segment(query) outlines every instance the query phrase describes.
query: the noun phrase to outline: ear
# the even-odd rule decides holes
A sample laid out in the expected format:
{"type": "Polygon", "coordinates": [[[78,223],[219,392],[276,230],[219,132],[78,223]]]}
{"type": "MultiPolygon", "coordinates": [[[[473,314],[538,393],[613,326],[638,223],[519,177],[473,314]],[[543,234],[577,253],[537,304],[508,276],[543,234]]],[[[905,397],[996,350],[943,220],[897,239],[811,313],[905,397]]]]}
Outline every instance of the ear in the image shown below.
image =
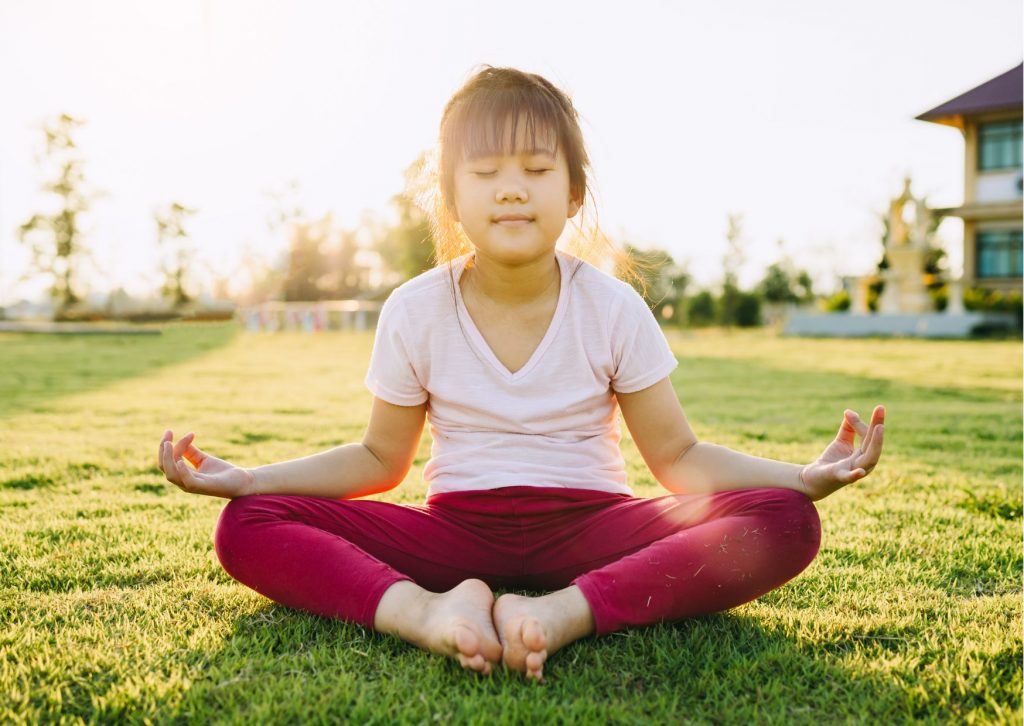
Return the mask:
{"type": "Polygon", "coordinates": [[[567,218],[572,218],[577,214],[581,207],[579,203],[575,198],[571,197],[569,201],[567,212],[567,218]]]}

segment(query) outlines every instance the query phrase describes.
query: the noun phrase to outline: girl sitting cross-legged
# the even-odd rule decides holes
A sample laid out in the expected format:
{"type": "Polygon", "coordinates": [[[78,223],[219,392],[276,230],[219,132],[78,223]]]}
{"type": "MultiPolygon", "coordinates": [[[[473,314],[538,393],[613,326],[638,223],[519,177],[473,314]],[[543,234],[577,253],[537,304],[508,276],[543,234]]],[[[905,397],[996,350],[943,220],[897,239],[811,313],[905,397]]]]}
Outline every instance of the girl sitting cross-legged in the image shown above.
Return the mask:
{"type": "Polygon", "coordinates": [[[191,433],[175,442],[171,430],[161,440],[159,460],[167,479],[185,491],[229,498],[214,535],[217,554],[229,575],[277,603],[390,633],[486,675],[499,663],[540,680],[548,657],[577,638],[730,609],[777,588],[803,571],[819,551],[820,526],[814,502],[871,473],[882,451],[884,408],[876,406],[869,423],[846,409],[836,438],[812,464],[800,465],[751,456],[696,439],[668,378],[678,364],[645,301],[629,286],[555,244],[585,202],[589,164],[575,110],[567,95],[539,75],[486,66],[451,97],[441,120],[433,214],[438,265],[394,290],[381,312],[366,382],[375,399],[364,439],[300,459],[251,468],[238,467],[199,450],[191,433]],[[409,471],[427,420],[434,445],[423,475],[430,489],[423,505],[400,505],[361,498],[397,487],[409,471]],[[619,446],[620,412],[648,468],[670,494],[655,499],[632,496],[619,446]],[[492,593],[495,588],[543,591],[539,597],[492,593]]]}

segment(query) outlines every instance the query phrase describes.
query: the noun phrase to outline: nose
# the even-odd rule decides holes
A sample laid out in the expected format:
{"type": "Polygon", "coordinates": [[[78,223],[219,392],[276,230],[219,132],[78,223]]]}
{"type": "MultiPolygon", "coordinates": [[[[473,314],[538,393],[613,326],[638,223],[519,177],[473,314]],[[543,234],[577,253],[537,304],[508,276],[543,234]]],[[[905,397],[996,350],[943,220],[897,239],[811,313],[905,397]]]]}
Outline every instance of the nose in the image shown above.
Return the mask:
{"type": "Polygon", "coordinates": [[[523,203],[528,202],[528,195],[525,186],[518,180],[512,180],[510,179],[503,182],[496,192],[496,202],[504,202],[517,201],[523,203]]]}

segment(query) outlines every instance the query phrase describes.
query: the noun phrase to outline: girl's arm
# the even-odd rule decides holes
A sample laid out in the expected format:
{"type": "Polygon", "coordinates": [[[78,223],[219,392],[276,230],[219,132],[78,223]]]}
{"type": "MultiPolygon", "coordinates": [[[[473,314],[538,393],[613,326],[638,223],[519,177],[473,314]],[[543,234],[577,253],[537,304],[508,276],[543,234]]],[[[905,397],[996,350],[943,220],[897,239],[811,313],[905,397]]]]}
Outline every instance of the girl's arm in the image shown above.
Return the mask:
{"type": "Polygon", "coordinates": [[[160,467],[171,482],[188,492],[229,498],[257,494],[287,494],[346,499],[364,496],[392,489],[402,481],[410,469],[420,441],[427,404],[409,407],[397,406],[375,398],[370,420],[362,442],[345,445],[302,458],[248,469],[243,469],[205,453],[193,444],[193,435],[189,434],[176,444],[172,444],[172,433],[168,430],[161,444],[160,467]]]}
{"type": "Polygon", "coordinates": [[[326,497],[336,499],[347,499],[370,495],[391,489],[398,484],[369,449],[360,443],[352,443],[301,458],[266,465],[250,469],[253,479],[247,494],[281,494],[326,497]]]}
{"type": "Polygon", "coordinates": [[[664,480],[656,476],[667,489],[676,493],[703,492],[752,488],[784,488],[805,492],[799,475],[804,466],[745,454],[714,443],[696,441],[671,464],[664,480]]]}
{"type": "Polygon", "coordinates": [[[786,488],[802,492],[814,500],[821,499],[849,483],[865,476],[873,469],[881,452],[884,408],[876,407],[870,429],[853,411],[847,411],[838,435],[817,461],[805,466],[748,455],[714,444],[698,441],[687,420],[668,378],[638,392],[617,395],[620,409],[636,445],[655,478],[668,490],[677,493],[708,493],[716,491],[752,488],[786,488]],[[855,432],[863,437],[861,449],[855,451],[853,445],[855,432]]]}
{"type": "Polygon", "coordinates": [[[302,458],[253,468],[253,494],[290,494],[347,499],[356,498],[389,490],[399,485],[410,469],[420,442],[427,407],[426,403],[415,406],[396,406],[375,397],[368,427],[361,443],[348,444],[302,458]]]}

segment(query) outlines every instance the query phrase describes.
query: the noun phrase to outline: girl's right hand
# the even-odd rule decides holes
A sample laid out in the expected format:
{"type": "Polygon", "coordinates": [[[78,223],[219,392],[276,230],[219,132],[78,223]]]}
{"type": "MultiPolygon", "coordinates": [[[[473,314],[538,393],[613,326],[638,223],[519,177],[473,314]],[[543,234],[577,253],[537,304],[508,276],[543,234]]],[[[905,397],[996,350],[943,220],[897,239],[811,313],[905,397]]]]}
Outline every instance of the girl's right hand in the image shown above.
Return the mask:
{"type": "Polygon", "coordinates": [[[173,433],[168,429],[161,440],[158,461],[158,465],[168,480],[186,492],[229,498],[244,496],[253,493],[254,477],[252,472],[205,453],[193,444],[195,436],[192,432],[187,434],[179,441],[173,444],[173,433]],[[186,458],[192,466],[185,462],[186,458]]]}

